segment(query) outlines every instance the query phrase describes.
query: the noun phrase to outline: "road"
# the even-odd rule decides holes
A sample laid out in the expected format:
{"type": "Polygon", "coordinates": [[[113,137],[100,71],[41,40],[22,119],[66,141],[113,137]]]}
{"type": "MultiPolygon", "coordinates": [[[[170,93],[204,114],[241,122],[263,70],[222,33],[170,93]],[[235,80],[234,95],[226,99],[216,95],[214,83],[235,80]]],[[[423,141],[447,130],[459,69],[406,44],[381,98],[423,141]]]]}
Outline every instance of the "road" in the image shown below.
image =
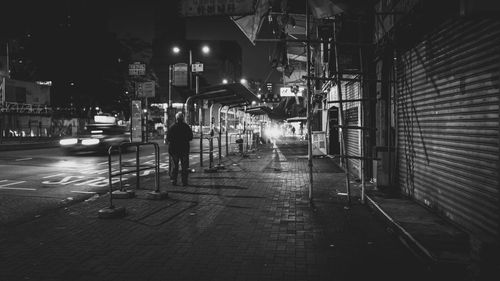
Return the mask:
{"type": "MultiPolygon", "coordinates": [[[[109,191],[108,164],[108,155],[66,155],[58,148],[47,148],[31,150],[7,151],[0,152],[0,224],[7,224],[16,223],[32,219],[47,211],[85,200],[90,200],[94,197],[109,191]]],[[[140,151],[140,160],[141,164],[155,165],[153,146],[144,146],[140,151]]],[[[191,144],[190,167],[199,170],[199,140],[195,139],[191,144]]],[[[160,144],[160,173],[166,173],[168,169],[168,156],[165,145],[160,144]]],[[[135,151],[123,154],[122,162],[134,165],[136,155],[135,151]]],[[[123,186],[135,185],[135,173],[123,176],[123,186]]],[[[112,172],[118,172],[119,168],[118,161],[118,155],[113,155],[112,160],[112,172]]],[[[141,171],[140,177],[154,173],[153,169],[141,171]]],[[[114,177],[112,182],[118,182],[120,178],[114,177]]],[[[204,150],[208,149],[208,144],[204,142],[204,150]]],[[[204,154],[204,161],[208,160],[208,154],[204,154]]],[[[218,156],[216,151],[214,158],[215,164],[218,156]]],[[[124,172],[128,168],[123,168],[124,172]]]]}

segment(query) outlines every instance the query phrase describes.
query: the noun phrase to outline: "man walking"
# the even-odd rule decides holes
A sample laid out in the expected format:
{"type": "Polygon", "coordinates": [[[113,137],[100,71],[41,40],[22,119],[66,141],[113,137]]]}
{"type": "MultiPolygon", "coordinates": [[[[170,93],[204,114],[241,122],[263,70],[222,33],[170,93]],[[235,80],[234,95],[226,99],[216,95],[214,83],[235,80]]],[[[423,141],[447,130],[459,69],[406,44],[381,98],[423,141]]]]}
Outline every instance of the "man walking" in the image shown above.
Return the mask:
{"type": "Polygon", "coordinates": [[[168,130],[167,137],[168,146],[168,150],[170,157],[171,161],[170,162],[172,166],[170,169],[171,171],[171,181],[173,185],[177,185],[177,178],[179,170],[179,160],[181,164],[181,175],[182,185],[185,186],[188,184],[189,153],[190,147],[190,142],[193,138],[193,134],[191,129],[184,121],[184,116],[182,112],[178,112],[175,117],[176,121],[168,130]]]}

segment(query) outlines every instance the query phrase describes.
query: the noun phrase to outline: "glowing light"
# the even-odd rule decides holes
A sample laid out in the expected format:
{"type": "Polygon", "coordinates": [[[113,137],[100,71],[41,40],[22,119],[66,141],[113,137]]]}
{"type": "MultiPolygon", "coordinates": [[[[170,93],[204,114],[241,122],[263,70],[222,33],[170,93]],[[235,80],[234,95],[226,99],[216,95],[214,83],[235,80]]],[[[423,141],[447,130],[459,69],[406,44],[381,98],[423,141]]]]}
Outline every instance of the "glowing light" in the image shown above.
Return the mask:
{"type": "Polygon", "coordinates": [[[102,134],[103,132],[103,130],[93,130],[92,129],[91,134],[102,134]]]}
{"type": "Polygon", "coordinates": [[[59,144],[64,146],[67,145],[72,145],[77,144],[78,140],[75,138],[72,138],[68,139],[61,139],[59,142],[59,144]]]}
{"type": "Polygon", "coordinates": [[[240,81],[241,84],[246,84],[247,82],[248,81],[244,78],[243,77],[240,81]]]}
{"type": "Polygon", "coordinates": [[[224,84],[228,84],[228,80],[227,79],[223,79],[222,82],[224,84]]]}
{"type": "Polygon", "coordinates": [[[281,134],[281,130],[278,128],[274,127],[270,127],[266,129],[265,128],[265,132],[269,137],[274,138],[278,138],[281,134]]]}
{"type": "Polygon", "coordinates": [[[175,46],[172,48],[172,52],[176,54],[180,53],[180,51],[181,51],[179,47],[175,46]]]}
{"type": "Polygon", "coordinates": [[[83,139],[82,141],[82,145],[95,145],[99,143],[99,139],[83,139]]]}
{"type": "Polygon", "coordinates": [[[210,52],[210,48],[209,47],[205,45],[205,46],[202,47],[202,51],[204,54],[208,54],[210,52]]]}

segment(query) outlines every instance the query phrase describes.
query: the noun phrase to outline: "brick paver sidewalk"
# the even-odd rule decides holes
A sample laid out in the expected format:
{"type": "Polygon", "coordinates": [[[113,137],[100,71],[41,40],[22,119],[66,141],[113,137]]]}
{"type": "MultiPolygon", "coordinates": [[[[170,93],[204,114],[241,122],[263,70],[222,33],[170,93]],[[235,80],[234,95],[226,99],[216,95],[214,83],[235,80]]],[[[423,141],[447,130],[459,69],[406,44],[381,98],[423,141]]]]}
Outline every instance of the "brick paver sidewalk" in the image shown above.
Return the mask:
{"type": "Polygon", "coordinates": [[[215,280],[364,280],[368,278],[375,280],[430,280],[426,270],[384,227],[366,207],[355,200],[350,208],[346,209],[342,198],[335,195],[344,189],[344,175],[331,159],[314,159],[314,204],[308,202],[308,173],[305,143],[279,143],[277,148],[267,147],[245,157],[229,155],[224,162],[226,169],[216,173],[195,173],[190,175],[190,187],[164,185],[169,182],[165,174],[161,176],[162,187],[168,190],[170,198],[159,201],[145,200],[145,191],[137,191],[137,198],[113,200],[115,205],[125,207],[129,215],[118,219],[98,219],[98,210],[108,206],[108,195],[61,209],[31,222],[0,229],[0,280],[215,280]]]}

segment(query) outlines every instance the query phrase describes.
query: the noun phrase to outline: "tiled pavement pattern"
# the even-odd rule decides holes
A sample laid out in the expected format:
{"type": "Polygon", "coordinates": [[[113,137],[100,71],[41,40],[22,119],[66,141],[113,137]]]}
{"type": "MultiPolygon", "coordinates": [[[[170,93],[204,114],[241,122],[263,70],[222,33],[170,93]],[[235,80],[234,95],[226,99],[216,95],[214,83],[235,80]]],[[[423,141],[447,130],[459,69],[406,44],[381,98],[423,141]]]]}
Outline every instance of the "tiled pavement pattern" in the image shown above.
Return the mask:
{"type": "Polygon", "coordinates": [[[109,196],[103,196],[61,209],[30,222],[0,229],[0,281],[19,280],[220,280],[367,280],[441,280],[436,274],[430,272],[394,237],[386,229],[367,207],[354,200],[350,208],[346,208],[345,199],[336,197],[336,193],[343,190],[345,182],[343,172],[329,159],[314,159],[314,204],[308,202],[308,167],[304,143],[278,143],[277,148],[267,147],[245,157],[231,156],[225,158],[226,169],[216,173],[190,173],[190,185],[186,187],[166,185],[168,177],[161,174],[162,189],[169,190],[169,199],[159,201],[145,200],[145,191],[137,191],[137,198],[113,200],[114,206],[125,207],[129,215],[118,219],[98,219],[98,210],[109,206],[109,196]]]}

